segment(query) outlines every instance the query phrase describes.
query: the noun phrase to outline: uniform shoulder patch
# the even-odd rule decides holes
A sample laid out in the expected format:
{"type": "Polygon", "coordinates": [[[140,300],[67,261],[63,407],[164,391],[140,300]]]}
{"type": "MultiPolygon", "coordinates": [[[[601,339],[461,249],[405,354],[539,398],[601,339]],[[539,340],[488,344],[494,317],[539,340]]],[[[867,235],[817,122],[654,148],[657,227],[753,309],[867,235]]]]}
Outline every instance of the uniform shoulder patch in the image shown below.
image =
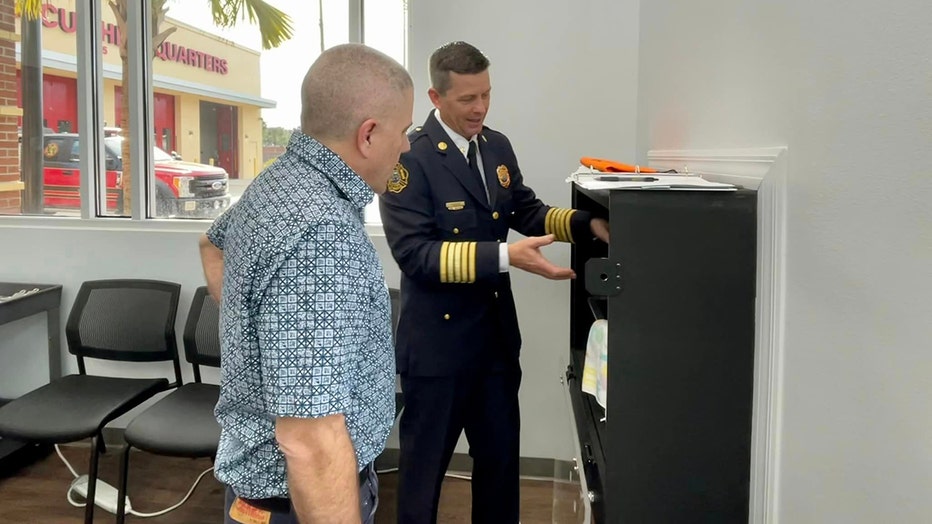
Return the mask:
{"type": "Polygon", "coordinates": [[[392,176],[389,180],[387,186],[387,190],[392,193],[400,193],[408,186],[409,174],[406,168],[399,162],[396,165],[392,176]]]}

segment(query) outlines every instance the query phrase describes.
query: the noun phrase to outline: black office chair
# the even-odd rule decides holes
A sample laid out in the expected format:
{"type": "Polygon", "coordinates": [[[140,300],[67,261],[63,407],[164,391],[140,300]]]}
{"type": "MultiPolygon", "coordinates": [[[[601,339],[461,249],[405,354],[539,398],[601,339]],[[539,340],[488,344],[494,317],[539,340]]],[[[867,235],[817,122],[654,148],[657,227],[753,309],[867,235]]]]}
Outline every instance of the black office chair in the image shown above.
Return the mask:
{"type": "Polygon", "coordinates": [[[181,376],[174,328],[180,291],[180,284],[151,280],[126,279],[88,281],[83,283],[71,309],[66,326],[66,334],[69,352],[77,358],[79,374],[66,376],[28,393],[0,408],[0,436],[26,441],[50,444],[68,443],[91,438],[85,523],[92,524],[99,455],[105,451],[102,429],[109,422],[137,406],[154,395],[171,387],[166,378],[120,378],[86,374],[84,358],[134,362],[173,361],[176,384],[180,384],[181,376]]]}
{"type": "Polygon", "coordinates": [[[200,365],[220,367],[219,312],[217,304],[207,293],[207,287],[197,288],[187,319],[184,332],[184,349],[186,358],[193,368],[195,382],[182,385],[134,418],[125,430],[124,436],[126,443],[121,460],[117,515],[117,523],[122,524],[125,519],[125,503],[127,490],[129,457],[132,447],[159,455],[197,458],[206,457],[213,459],[217,452],[220,435],[220,429],[213,412],[218,401],[220,389],[218,385],[201,383],[200,365]]]}

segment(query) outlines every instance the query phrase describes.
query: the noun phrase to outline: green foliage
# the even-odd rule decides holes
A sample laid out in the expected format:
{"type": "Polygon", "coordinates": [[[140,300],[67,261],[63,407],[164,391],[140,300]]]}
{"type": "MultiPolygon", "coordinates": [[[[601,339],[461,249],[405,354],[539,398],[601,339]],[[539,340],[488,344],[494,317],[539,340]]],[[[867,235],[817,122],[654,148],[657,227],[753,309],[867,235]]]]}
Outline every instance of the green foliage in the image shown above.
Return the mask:
{"type": "Polygon", "coordinates": [[[215,25],[225,28],[235,26],[239,21],[247,19],[250,23],[258,25],[261,37],[263,49],[271,49],[279,46],[293,36],[293,28],[291,18],[281,11],[262,0],[208,0],[215,25]]]}
{"type": "Polygon", "coordinates": [[[267,145],[287,146],[289,140],[292,134],[295,130],[283,128],[284,127],[267,127],[263,121],[263,145],[269,146],[267,145]]]}

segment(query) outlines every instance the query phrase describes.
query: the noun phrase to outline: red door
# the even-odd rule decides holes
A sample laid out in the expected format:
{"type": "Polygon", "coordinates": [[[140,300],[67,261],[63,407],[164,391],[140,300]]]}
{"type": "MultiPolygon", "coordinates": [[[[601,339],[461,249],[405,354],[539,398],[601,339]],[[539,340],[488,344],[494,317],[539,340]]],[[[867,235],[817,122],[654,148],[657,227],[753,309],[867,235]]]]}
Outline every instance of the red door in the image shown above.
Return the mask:
{"type": "Polygon", "coordinates": [[[226,170],[230,178],[238,178],[237,152],[238,148],[237,133],[237,108],[232,106],[217,106],[217,138],[218,164],[226,170]]]}
{"type": "MultiPolygon", "coordinates": [[[[77,125],[77,88],[76,79],[47,75],[43,75],[43,111],[44,127],[49,128],[55,132],[78,132],[77,125]]],[[[22,107],[21,78],[21,72],[17,70],[17,88],[18,106],[22,107]]],[[[20,117],[19,125],[23,124],[20,117]]]]}
{"type": "Polygon", "coordinates": [[[177,149],[175,130],[175,96],[159,93],[154,93],[154,122],[156,134],[155,136],[156,144],[165,151],[169,153],[177,149]]]}
{"type": "MultiPolygon", "coordinates": [[[[175,130],[175,96],[161,93],[154,93],[154,131],[155,145],[169,153],[177,148],[175,130]]],[[[116,85],[114,95],[116,121],[110,125],[120,127],[122,120],[122,87],[116,85]]]]}
{"type": "Polygon", "coordinates": [[[43,79],[43,96],[45,108],[44,115],[46,126],[58,132],[77,132],[77,88],[76,79],[67,78],[45,75],[43,79]]]}

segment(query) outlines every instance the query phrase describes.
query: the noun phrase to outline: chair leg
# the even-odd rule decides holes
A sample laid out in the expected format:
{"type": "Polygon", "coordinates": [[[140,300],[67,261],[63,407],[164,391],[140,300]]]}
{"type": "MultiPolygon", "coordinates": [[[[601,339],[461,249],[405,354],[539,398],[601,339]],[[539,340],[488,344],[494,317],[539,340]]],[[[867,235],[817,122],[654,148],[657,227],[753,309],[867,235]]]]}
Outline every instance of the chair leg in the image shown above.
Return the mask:
{"type": "Polygon", "coordinates": [[[98,473],[98,463],[99,453],[98,440],[102,440],[102,435],[98,434],[91,438],[91,454],[90,458],[88,478],[87,497],[85,509],[85,524],[93,524],[93,518],[95,505],[94,502],[96,494],[96,484],[98,473]]]}
{"type": "Polygon", "coordinates": [[[128,466],[131,448],[130,444],[126,443],[121,458],[117,507],[117,524],[124,524],[125,520],[125,502],[128,491],[128,466]]]}

